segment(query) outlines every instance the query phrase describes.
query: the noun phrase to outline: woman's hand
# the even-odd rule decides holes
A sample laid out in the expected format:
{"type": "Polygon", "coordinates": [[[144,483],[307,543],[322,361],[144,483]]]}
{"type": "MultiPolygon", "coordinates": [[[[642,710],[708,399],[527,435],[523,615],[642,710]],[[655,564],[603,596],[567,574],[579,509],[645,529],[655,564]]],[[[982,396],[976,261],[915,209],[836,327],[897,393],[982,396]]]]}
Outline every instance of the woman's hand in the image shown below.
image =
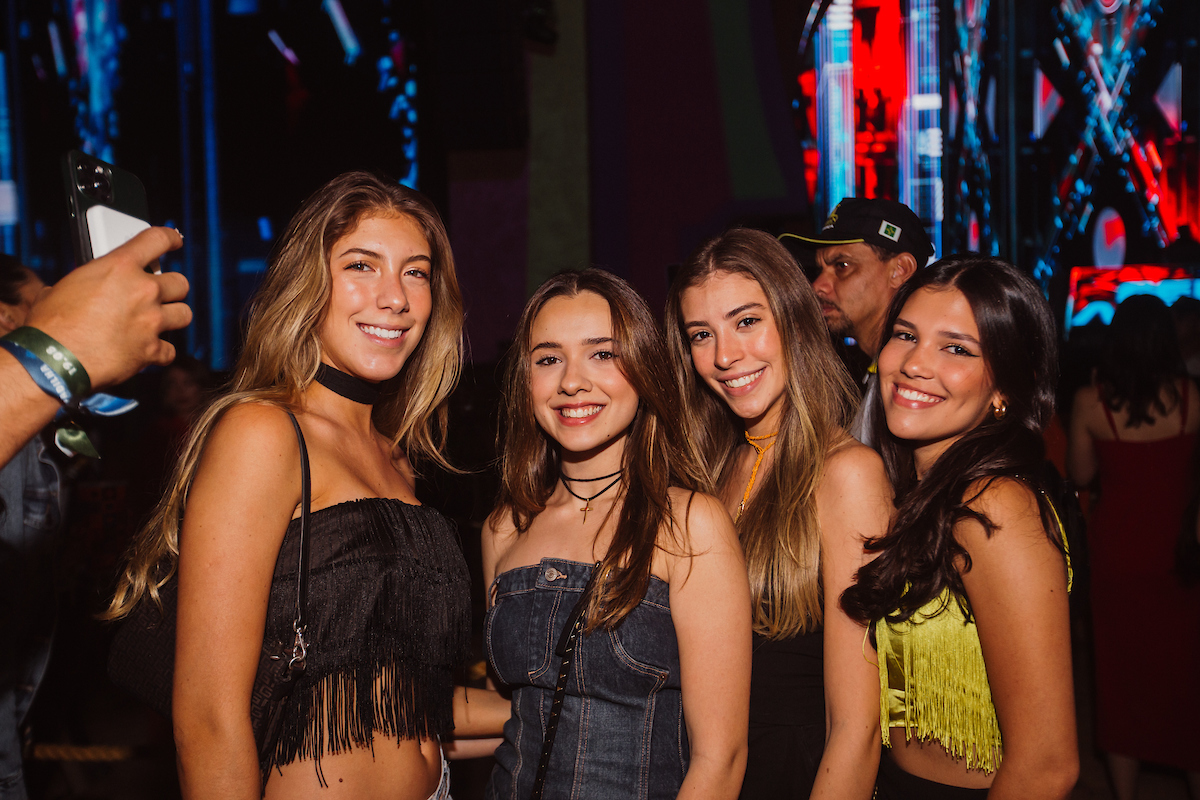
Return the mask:
{"type": "Polygon", "coordinates": [[[811,797],[838,800],[869,799],[873,794],[881,744],[878,662],[867,638],[866,627],[850,619],[841,609],[840,596],[854,582],[857,570],[872,556],[863,552],[864,541],[884,535],[893,512],[891,487],[879,456],[872,449],[856,444],[841,448],[828,458],[817,497],[822,540],[822,577],[824,597],[824,685],[826,708],[826,744],[811,797]]]}
{"type": "Polygon", "coordinates": [[[682,540],[693,555],[672,557],[669,575],[671,613],[679,648],[683,705],[691,751],[689,768],[678,798],[736,798],[740,790],[746,764],[751,656],[751,613],[749,584],[743,555],[727,511],[715,498],[695,493],[689,502],[685,492],[673,492],[677,523],[688,533],[682,540]]]}
{"type": "Polygon", "coordinates": [[[977,625],[991,691],[1003,739],[1003,759],[988,796],[994,800],[1068,797],[1076,781],[1079,769],[1072,681],[1067,575],[1063,557],[1045,532],[1034,492],[1018,480],[995,480],[970,506],[986,515],[998,527],[990,538],[979,524],[970,520],[957,525],[955,535],[971,556],[972,568],[963,574],[963,581],[977,625]]]}
{"type": "Polygon", "coordinates": [[[296,435],[288,417],[277,407],[246,404],[232,407],[212,430],[188,498],[180,539],[179,594],[173,704],[173,719],[181,787],[184,798],[258,799],[261,795],[259,763],[249,716],[251,690],[259,662],[272,576],[283,536],[300,499],[300,459],[296,435]]]}

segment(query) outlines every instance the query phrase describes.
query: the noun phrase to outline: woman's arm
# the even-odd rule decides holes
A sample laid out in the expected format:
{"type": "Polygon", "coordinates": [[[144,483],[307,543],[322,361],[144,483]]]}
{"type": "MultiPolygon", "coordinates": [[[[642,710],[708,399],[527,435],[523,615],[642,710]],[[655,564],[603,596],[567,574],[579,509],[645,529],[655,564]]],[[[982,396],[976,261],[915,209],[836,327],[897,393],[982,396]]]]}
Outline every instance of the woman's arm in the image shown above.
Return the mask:
{"type": "Polygon", "coordinates": [[[491,591],[491,583],[495,579],[497,563],[505,548],[505,543],[511,539],[512,532],[506,530],[502,532],[497,530],[497,516],[498,510],[494,510],[485,521],[481,530],[481,549],[483,584],[485,595],[485,607],[490,609],[492,604],[491,591]]]}
{"type": "Polygon", "coordinates": [[[1067,469],[1069,478],[1078,486],[1083,487],[1090,485],[1096,476],[1098,465],[1093,439],[1088,426],[1089,416],[1099,401],[1097,390],[1090,386],[1079,389],[1075,395],[1068,439],[1067,469]]]}
{"type": "MultiPolygon", "coordinates": [[[[497,692],[489,676],[487,689],[470,689],[461,686],[455,688],[454,702],[455,738],[443,741],[443,751],[450,760],[459,760],[492,756],[495,750],[502,742],[503,727],[512,714],[511,700],[497,692]]],[[[510,530],[499,531],[492,514],[484,523],[481,533],[482,568],[486,607],[491,607],[490,586],[496,574],[497,561],[515,534],[510,530]]]]}
{"type": "MultiPolygon", "coordinates": [[[[453,708],[455,725],[454,736],[458,739],[479,739],[485,737],[497,737],[501,735],[505,724],[511,716],[511,701],[493,688],[473,688],[462,686],[455,686],[453,708]]],[[[497,744],[492,744],[493,751],[497,744]]]]}
{"type": "Polygon", "coordinates": [[[260,405],[241,405],[230,409],[212,431],[190,491],[180,538],[178,615],[173,704],[173,718],[182,797],[257,800],[261,795],[259,767],[249,716],[250,696],[261,650],[270,585],[283,536],[300,498],[299,453],[295,433],[285,413],[277,408],[260,405]]]}
{"type": "Polygon", "coordinates": [[[873,793],[881,743],[879,711],[879,671],[874,651],[867,640],[865,627],[844,614],[839,597],[854,581],[857,570],[868,558],[863,549],[864,540],[884,535],[892,513],[892,491],[879,456],[867,447],[857,445],[841,449],[828,459],[817,497],[822,539],[822,574],[824,598],[824,678],[826,710],[826,744],[811,797],[837,800],[870,799],[873,793]]]}
{"type": "Polygon", "coordinates": [[[1061,553],[1048,538],[1041,521],[1034,492],[1022,483],[1010,479],[996,481],[970,506],[988,516],[998,527],[990,538],[977,522],[962,522],[954,533],[971,557],[972,568],[963,574],[963,581],[977,625],[990,686],[1003,739],[1003,758],[988,797],[995,799],[1067,798],[1077,779],[1079,766],[1072,677],[1066,567],[1061,553]]]}
{"type": "Polygon", "coordinates": [[[455,686],[454,703],[454,713],[455,727],[453,739],[443,739],[442,750],[450,760],[461,760],[492,756],[497,748],[503,741],[502,734],[504,725],[511,716],[511,700],[498,692],[489,677],[486,689],[461,686],[455,686]]]}
{"type": "Polygon", "coordinates": [[[751,656],[751,612],[748,579],[742,552],[727,511],[715,498],[698,494],[677,503],[676,518],[688,533],[684,540],[693,556],[672,555],[669,573],[671,613],[679,648],[683,705],[690,745],[690,765],[678,798],[736,798],[740,790],[746,764],[751,656]]]}

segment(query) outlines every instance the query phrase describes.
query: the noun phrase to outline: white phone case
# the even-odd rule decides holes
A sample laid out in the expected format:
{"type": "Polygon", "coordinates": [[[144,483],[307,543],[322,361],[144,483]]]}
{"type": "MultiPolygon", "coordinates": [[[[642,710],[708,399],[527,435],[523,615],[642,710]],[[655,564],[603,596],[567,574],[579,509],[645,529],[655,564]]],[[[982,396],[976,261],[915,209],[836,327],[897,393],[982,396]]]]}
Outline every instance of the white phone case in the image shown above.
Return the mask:
{"type": "Polygon", "coordinates": [[[86,210],[86,219],[93,258],[98,258],[105,255],[131,239],[138,233],[150,227],[147,222],[104,205],[95,205],[86,210]]]}

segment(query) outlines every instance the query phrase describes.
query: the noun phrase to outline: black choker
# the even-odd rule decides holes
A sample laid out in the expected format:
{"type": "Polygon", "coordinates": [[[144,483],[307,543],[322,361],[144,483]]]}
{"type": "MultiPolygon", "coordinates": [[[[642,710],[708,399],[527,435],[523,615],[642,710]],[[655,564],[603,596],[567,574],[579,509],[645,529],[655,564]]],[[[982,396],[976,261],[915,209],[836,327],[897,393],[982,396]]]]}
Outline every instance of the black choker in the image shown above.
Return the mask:
{"type": "Polygon", "coordinates": [[[372,405],[378,400],[380,393],[379,385],[345,373],[322,362],[318,366],[315,378],[318,383],[335,393],[351,401],[367,405],[372,405]]]}
{"type": "Polygon", "coordinates": [[[578,510],[583,512],[583,523],[586,524],[586,515],[591,510],[590,501],[599,497],[621,481],[622,470],[611,474],[588,479],[572,479],[560,474],[560,478],[564,486],[570,495],[586,504],[578,510]],[[576,493],[569,485],[569,481],[580,482],[591,482],[603,480],[609,478],[616,478],[597,492],[590,496],[583,496],[576,493]]]}

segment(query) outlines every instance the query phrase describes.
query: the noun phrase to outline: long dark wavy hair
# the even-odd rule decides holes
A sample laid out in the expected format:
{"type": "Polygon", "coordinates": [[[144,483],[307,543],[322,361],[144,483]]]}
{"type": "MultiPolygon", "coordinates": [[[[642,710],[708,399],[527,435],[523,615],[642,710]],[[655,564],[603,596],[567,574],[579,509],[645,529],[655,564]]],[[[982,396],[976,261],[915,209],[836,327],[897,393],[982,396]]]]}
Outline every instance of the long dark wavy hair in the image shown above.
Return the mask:
{"type": "MultiPolygon", "coordinates": [[[[902,621],[949,589],[966,614],[970,614],[961,574],[971,568],[970,556],[954,537],[954,526],[967,519],[981,523],[989,537],[996,529],[991,520],[969,507],[996,478],[1021,479],[1035,488],[1044,460],[1042,429],[1053,413],[1057,365],[1057,333],[1050,309],[1034,281],[1011,265],[996,258],[970,257],[941,261],[917,272],[899,291],[890,305],[884,330],[888,338],[907,300],[920,290],[958,290],[967,299],[978,327],[983,360],[994,386],[1006,399],[1007,411],[999,421],[990,412],[980,424],[955,442],[917,479],[912,444],[888,432],[880,398],[876,411],[881,455],[896,493],[897,512],[886,535],[866,545],[879,556],[859,570],[856,583],[843,593],[841,603],[847,615],[865,624],[877,620],[902,621]]],[[[1044,529],[1058,548],[1063,548],[1053,510],[1043,492],[1036,491],[1044,529]]]]}
{"type": "Polygon", "coordinates": [[[597,570],[597,587],[586,610],[587,630],[612,629],[640,603],[646,592],[656,549],[665,541],[687,553],[686,532],[676,529],[669,498],[670,487],[711,493],[697,456],[684,435],[679,413],[680,401],[663,338],[646,303],[628,283],[604,270],[594,268],[560,272],[543,283],[524,307],[506,363],[501,428],[501,488],[492,520],[495,524],[508,515],[519,534],[526,532],[552,495],[561,474],[560,446],[542,430],[536,419],[531,398],[530,359],[533,325],[539,313],[552,298],[592,292],[609,303],[617,365],[638,395],[640,402],[625,445],[619,517],[611,543],[597,570]]]}
{"type": "Polygon", "coordinates": [[[746,559],[754,605],[754,631],[775,640],[818,629],[823,621],[820,581],[820,530],[816,499],[828,454],[846,439],[844,429],[853,414],[858,397],[850,377],[834,351],[815,294],[786,249],[773,236],[755,229],[735,228],[702,244],[686,262],[670,288],[665,317],[666,334],[678,381],[683,388],[682,415],[689,439],[695,442],[713,483],[726,487],[735,468],[735,448],[746,443],[744,422],[710,389],[693,368],[688,334],[684,327],[682,300],[685,291],[718,274],[739,274],[756,281],[764,293],[782,345],[785,369],[785,394],[773,465],[759,479],[759,490],[747,504],[736,526],[746,559]]]}
{"type": "Polygon", "coordinates": [[[1106,402],[1115,410],[1127,409],[1128,413],[1127,427],[1134,428],[1154,422],[1155,415],[1164,416],[1176,408],[1180,402],[1179,379],[1187,376],[1170,311],[1162,300],[1152,295],[1132,295],[1119,304],[1107,332],[1101,360],[1097,368],[1097,383],[1106,402]]]}

